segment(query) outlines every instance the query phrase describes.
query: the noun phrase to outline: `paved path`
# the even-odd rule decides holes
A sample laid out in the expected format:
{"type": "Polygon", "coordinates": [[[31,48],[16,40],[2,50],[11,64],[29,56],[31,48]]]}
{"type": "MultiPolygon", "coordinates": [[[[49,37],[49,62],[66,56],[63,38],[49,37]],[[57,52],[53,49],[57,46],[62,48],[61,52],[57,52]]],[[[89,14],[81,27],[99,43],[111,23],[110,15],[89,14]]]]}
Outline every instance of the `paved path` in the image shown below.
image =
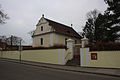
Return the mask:
{"type": "Polygon", "coordinates": [[[76,72],[61,70],[54,69],[50,68],[46,68],[42,67],[29,65],[17,63],[16,62],[12,62],[3,60],[0,60],[0,80],[120,80],[120,78],[118,77],[107,76],[101,75],[92,74],[84,73],[76,72]]]}

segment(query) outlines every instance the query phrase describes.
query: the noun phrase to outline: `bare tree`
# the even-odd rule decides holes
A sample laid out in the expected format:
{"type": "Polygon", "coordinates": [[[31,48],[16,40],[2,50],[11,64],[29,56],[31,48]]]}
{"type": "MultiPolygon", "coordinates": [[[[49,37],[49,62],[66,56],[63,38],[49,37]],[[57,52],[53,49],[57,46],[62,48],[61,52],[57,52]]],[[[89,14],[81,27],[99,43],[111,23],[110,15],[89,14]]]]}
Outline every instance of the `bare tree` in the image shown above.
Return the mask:
{"type": "Polygon", "coordinates": [[[5,36],[0,36],[0,42],[5,42],[9,45],[13,45],[17,46],[20,45],[20,41],[22,41],[22,43],[24,43],[23,39],[21,37],[13,36],[13,35],[9,37],[5,36]]]}
{"type": "Polygon", "coordinates": [[[0,36],[0,42],[6,42],[6,36],[0,36]]]}
{"type": "Polygon", "coordinates": [[[13,45],[17,46],[20,45],[20,41],[22,40],[23,41],[21,37],[13,36],[6,38],[6,41],[8,45],[13,45]]]}
{"type": "Polygon", "coordinates": [[[32,37],[34,35],[34,31],[36,30],[33,30],[27,33],[32,37]]]}
{"type": "Polygon", "coordinates": [[[0,6],[0,24],[4,24],[6,19],[9,19],[8,15],[5,13],[4,12],[1,7],[1,4],[0,6]]]}
{"type": "Polygon", "coordinates": [[[86,16],[87,16],[87,19],[93,19],[94,22],[97,18],[100,12],[96,9],[95,9],[92,11],[88,12],[86,16]]]}
{"type": "Polygon", "coordinates": [[[96,25],[95,27],[95,22],[97,18],[100,13],[99,11],[95,9],[95,10],[88,12],[86,16],[87,16],[87,20],[84,28],[83,29],[83,35],[87,37],[90,41],[91,42],[95,42],[95,31],[96,25]]]}

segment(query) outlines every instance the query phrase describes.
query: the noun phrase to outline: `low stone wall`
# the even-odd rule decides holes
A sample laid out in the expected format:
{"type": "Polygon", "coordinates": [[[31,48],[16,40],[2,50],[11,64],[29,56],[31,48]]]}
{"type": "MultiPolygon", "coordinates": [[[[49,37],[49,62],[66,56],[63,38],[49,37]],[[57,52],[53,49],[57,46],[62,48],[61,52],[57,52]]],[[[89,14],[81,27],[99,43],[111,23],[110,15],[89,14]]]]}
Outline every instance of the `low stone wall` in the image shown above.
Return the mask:
{"type": "MultiPolygon", "coordinates": [[[[64,49],[46,49],[42,50],[25,50],[21,51],[21,60],[30,61],[39,62],[46,63],[55,64],[59,64],[64,65],[67,61],[66,60],[68,59],[65,59],[66,55],[67,55],[68,51],[64,49]]],[[[1,51],[0,53],[0,57],[3,58],[15,59],[20,60],[20,51],[1,51]]]]}

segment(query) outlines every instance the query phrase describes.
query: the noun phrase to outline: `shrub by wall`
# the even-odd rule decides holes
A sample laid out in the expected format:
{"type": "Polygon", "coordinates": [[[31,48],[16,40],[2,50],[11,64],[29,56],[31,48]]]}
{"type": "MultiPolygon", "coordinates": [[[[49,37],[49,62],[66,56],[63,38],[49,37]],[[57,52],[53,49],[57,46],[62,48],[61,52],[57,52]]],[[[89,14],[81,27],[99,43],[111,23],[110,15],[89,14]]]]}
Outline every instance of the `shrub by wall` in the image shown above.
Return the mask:
{"type": "Polygon", "coordinates": [[[90,44],[86,45],[86,47],[90,47],[90,51],[113,51],[120,50],[120,43],[116,42],[117,43],[113,42],[105,43],[102,42],[98,42],[94,44],[90,44]]]}

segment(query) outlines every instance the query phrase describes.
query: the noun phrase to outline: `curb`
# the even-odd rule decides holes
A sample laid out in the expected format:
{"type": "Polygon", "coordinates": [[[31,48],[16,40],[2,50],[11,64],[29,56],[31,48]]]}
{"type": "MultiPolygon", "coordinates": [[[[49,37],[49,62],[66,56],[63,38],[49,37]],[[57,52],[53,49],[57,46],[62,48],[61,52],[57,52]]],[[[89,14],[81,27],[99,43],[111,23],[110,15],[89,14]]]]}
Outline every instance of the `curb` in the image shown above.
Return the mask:
{"type": "Polygon", "coordinates": [[[60,70],[68,71],[75,72],[88,73],[92,74],[103,75],[116,77],[120,77],[120,75],[109,74],[101,73],[94,72],[84,71],[72,70],[70,69],[58,68],[46,66],[42,66],[35,64],[33,64],[29,62],[22,62],[21,60],[21,62],[13,60],[8,60],[2,59],[3,61],[7,61],[17,63],[28,65],[40,67],[48,68],[60,70]]]}

